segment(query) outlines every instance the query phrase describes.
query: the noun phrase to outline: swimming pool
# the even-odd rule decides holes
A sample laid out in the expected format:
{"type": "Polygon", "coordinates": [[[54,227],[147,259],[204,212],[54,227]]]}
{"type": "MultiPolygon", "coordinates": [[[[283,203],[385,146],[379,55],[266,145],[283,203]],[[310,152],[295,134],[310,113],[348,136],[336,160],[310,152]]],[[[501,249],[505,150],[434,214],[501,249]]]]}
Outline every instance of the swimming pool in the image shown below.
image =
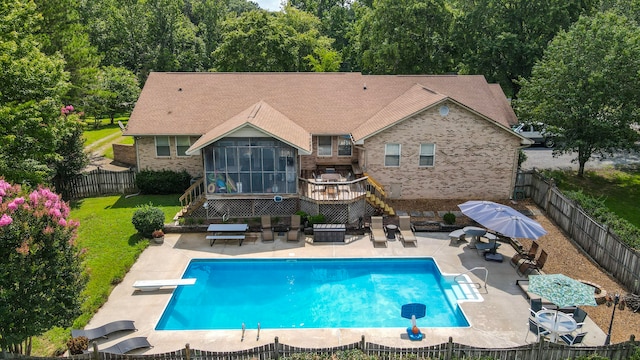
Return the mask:
{"type": "Polygon", "coordinates": [[[239,329],[244,322],[248,327],[256,327],[259,322],[262,328],[371,328],[406,327],[410,321],[400,316],[402,304],[421,303],[428,305],[426,317],[418,320],[419,327],[468,327],[469,323],[457,303],[455,285],[451,277],[443,277],[432,258],[378,258],[374,259],[255,259],[191,260],[182,278],[198,278],[195,285],[178,287],[174,292],[155,330],[184,330],[239,329]]]}

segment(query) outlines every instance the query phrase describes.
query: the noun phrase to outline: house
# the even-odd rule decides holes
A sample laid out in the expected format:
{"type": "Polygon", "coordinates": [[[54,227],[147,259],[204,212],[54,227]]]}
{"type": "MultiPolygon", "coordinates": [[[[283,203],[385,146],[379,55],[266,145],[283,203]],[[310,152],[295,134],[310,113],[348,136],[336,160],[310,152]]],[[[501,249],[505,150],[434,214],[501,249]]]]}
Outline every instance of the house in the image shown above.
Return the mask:
{"type": "Polygon", "coordinates": [[[384,201],[389,198],[402,199],[432,198],[506,199],[511,196],[516,177],[518,150],[532,143],[509,128],[518,121],[499,85],[487,83],[483,76],[448,75],[434,76],[363,75],[359,73],[152,73],[147,80],[124,133],[134,137],[138,169],[187,171],[195,178],[201,178],[181,197],[189,215],[210,218],[225,216],[251,217],[266,214],[291,214],[300,209],[311,214],[323,213],[334,221],[351,222],[377,209],[392,214],[393,210],[384,201]]]}

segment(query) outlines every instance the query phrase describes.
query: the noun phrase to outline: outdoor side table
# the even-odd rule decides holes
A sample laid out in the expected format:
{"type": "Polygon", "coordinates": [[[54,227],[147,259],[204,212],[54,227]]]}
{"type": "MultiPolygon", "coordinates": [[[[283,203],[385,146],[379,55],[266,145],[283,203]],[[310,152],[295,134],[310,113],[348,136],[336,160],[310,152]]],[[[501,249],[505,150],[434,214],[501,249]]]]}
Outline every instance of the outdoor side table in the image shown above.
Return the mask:
{"type": "Polygon", "coordinates": [[[390,224],[386,226],[387,232],[387,239],[395,239],[395,235],[397,230],[397,226],[392,224],[390,224]]]}

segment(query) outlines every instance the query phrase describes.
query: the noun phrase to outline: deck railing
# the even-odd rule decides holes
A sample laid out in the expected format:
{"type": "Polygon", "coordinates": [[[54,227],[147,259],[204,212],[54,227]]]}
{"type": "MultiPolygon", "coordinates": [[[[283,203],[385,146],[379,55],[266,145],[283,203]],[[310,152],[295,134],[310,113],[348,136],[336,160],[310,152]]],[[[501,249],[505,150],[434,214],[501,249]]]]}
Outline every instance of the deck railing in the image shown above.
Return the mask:
{"type": "Polygon", "coordinates": [[[367,176],[353,180],[339,181],[324,181],[312,179],[299,178],[299,192],[300,196],[308,198],[315,201],[325,201],[329,202],[338,201],[348,201],[360,198],[366,194],[366,190],[367,176]]]}

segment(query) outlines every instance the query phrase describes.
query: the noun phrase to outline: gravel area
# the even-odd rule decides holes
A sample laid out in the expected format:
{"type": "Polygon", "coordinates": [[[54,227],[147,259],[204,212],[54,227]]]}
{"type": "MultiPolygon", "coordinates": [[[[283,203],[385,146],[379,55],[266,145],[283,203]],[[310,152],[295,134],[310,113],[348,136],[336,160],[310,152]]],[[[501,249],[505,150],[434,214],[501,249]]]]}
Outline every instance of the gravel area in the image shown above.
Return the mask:
{"type": "MultiPolygon", "coordinates": [[[[536,215],[532,217],[543,226],[548,233],[537,240],[541,249],[545,249],[548,253],[548,259],[543,269],[543,273],[561,273],[576,279],[583,280],[599,285],[609,294],[619,293],[622,295],[627,294],[628,290],[618,283],[596,264],[561,231],[554,223],[545,216],[543,210],[530,201],[526,200],[515,204],[509,201],[502,202],[517,209],[527,209],[536,215]]],[[[623,310],[616,310],[610,343],[617,343],[627,341],[633,333],[637,339],[640,335],[640,312],[635,313],[627,307],[623,310]]],[[[459,211],[457,205],[467,201],[459,199],[439,200],[397,201],[390,202],[394,209],[425,211],[434,211],[436,218],[439,211],[459,211]]],[[[613,309],[603,304],[593,307],[586,306],[582,308],[595,323],[607,334],[613,309]]],[[[470,220],[463,216],[456,219],[456,224],[469,224],[470,220]]],[[[530,246],[532,240],[524,239],[518,239],[525,249],[530,246]]]]}

